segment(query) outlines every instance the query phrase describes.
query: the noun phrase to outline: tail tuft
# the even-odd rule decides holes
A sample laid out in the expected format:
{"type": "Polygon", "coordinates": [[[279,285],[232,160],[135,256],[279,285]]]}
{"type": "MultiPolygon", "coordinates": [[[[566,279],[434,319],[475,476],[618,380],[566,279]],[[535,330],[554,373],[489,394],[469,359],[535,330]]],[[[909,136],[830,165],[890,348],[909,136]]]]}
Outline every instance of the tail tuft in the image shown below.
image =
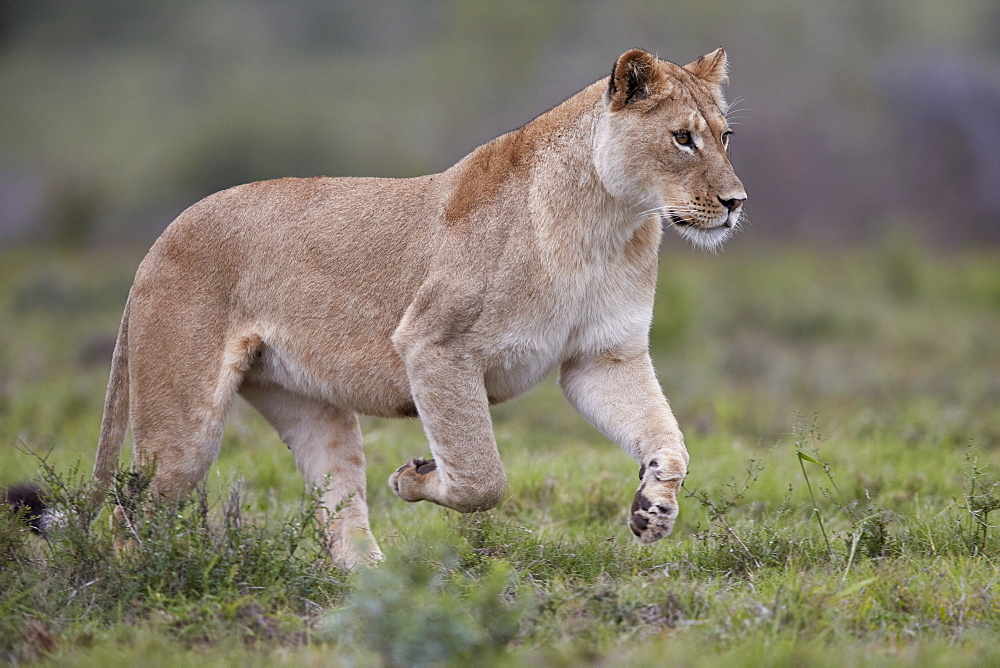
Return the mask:
{"type": "Polygon", "coordinates": [[[8,505],[15,512],[22,511],[24,519],[32,530],[40,535],[44,535],[46,529],[47,519],[45,496],[44,491],[38,484],[31,482],[14,484],[2,491],[0,502],[8,505]]]}

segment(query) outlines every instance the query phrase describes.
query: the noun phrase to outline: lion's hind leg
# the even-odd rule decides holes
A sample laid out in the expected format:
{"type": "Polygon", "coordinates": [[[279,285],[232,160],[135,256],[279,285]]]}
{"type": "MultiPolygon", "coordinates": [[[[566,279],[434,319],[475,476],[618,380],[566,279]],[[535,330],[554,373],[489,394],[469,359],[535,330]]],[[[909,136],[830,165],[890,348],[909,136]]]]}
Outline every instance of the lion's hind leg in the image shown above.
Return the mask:
{"type": "MultiPolygon", "coordinates": [[[[137,322],[138,336],[133,336],[129,346],[129,411],[134,440],[133,467],[139,475],[151,474],[149,489],[155,496],[167,499],[181,499],[202,481],[219,452],[226,418],[232,399],[246,372],[253,363],[261,344],[259,336],[253,333],[237,333],[224,337],[221,333],[198,346],[181,346],[164,331],[150,332],[156,325],[163,326],[163,322],[148,318],[137,322]]],[[[118,498],[111,520],[117,534],[128,538],[132,531],[127,517],[137,499],[118,498]]]]}
{"type": "Polygon", "coordinates": [[[240,394],[269,421],[292,452],[297,465],[307,484],[321,490],[321,506],[318,516],[323,525],[332,559],[348,569],[382,560],[382,553],[370,530],[366,497],[366,467],[362,436],[356,414],[285,390],[277,386],[259,384],[249,381],[240,388],[240,394]]]}
{"type": "Polygon", "coordinates": [[[167,365],[161,357],[162,348],[133,353],[130,374],[130,410],[135,444],[134,463],[137,468],[152,471],[152,489],[162,495],[178,498],[188,493],[202,480],[219,453],[226,418],[234,395],[255,358],[261,345],[259,336],[252,333],[230,335],[216,346],[207,345],[199,351],[166,351],[174,356],[167,365]]]}

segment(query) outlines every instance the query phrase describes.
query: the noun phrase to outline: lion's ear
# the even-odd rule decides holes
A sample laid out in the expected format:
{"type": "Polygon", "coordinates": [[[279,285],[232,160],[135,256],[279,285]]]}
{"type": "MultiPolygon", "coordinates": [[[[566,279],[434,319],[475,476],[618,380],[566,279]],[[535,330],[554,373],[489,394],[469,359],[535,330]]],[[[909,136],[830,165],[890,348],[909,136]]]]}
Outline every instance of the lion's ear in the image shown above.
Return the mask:
{"type": "Polygon", "coordinates": [[[654,56],[641,49],[633,49],[621,55],[617,60],[612,71],[606,96],[606,101],[612,111],[620,110],[629,104],[650,97],[657,85],[663,81],[663,74],[654,56]]]}
{"type": "Polygon", "coordinates": [[[728,82],[728,66],[726,54],[722,46],[711,52],[684,66],[685,70],[706,82],[715,85],[719,85],[728,82]]]}

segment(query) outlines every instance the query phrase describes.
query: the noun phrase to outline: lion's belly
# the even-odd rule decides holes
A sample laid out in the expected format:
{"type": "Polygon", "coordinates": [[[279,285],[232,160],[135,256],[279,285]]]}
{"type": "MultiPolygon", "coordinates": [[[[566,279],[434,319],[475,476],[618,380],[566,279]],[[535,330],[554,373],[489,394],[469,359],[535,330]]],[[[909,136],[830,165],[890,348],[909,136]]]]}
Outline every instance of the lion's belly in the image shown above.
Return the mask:
{"type": "MultiPolygon", "coordinates": [[[[290,392],[322,401],[353,412],[382,417],[415,417],[416,411],[405,367],[391,341],[395,317],[371,318],[368,329],[325,327],[305,327],[293,319],[280,325],[261,325],[261,337],[264,345],[259,358],[246,375],[251,381],[278,386],[290,392]]],[[[483,356],[485,389],[491,403],[506,401],[530,390],[566,358],[609,349],[626,338],[629,332],[648,329],[648,311],[623,302],[613,303],[611,308],[586,310],[569,303],[543,320],[536,317],[534,322],[519,321],[495,328],[484,338],[470,343],[470,351],[483,356]]],[[[591,306],[604,304],[599,290],[591,293],[591,306]]]]}
{"type": "Polygon", "coordinates": [[[247,374],[247,378],[255,382],[279,386],[287,391],[324,402],[353,412],[382,417],[413,417],[415,411],[404,366],[387,339],[375,339],[348,346],[345,341],[330,341],[325,345],[307,347],[274,340],[267,342],[259,358],[247,374]]]}

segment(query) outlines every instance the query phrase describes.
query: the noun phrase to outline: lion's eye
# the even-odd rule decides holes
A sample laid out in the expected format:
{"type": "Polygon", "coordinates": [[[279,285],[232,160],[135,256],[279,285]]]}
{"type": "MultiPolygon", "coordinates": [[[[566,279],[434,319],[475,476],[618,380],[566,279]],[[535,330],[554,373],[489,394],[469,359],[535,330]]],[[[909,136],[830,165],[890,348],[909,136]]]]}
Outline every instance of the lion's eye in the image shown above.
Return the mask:
{"type": "Polygon", "coordinates": [[[692,138],[690,132],[686,130],[682,130],[674,133],[674,138],[677,142],[679,144],[683,146],[689,146],[692,142],[692,138]]]}

